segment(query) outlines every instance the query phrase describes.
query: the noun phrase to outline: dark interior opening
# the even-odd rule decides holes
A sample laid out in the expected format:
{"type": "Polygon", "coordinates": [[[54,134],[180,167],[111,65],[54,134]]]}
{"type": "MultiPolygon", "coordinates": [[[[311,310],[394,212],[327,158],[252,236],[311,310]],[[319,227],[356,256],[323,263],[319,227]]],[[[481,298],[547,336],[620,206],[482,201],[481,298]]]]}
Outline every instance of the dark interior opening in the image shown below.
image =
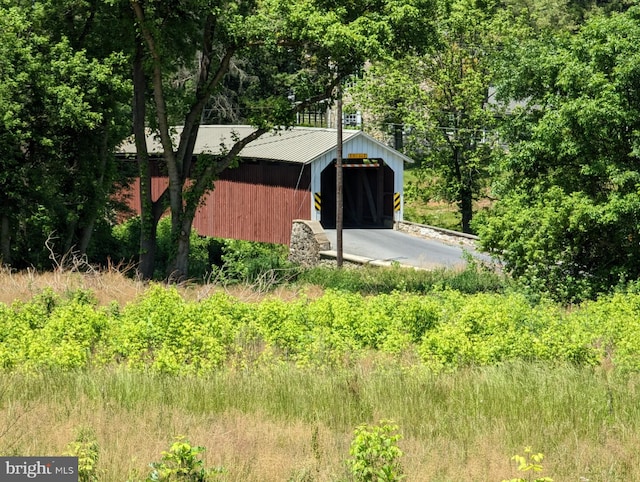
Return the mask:
{"type": "MultiPolygon", "coordinates": [[[[383,227],[392,225],[389,221],[393,219],[393,197],[394,173],[392,169],[379,160],[379,167],[343,167],[343,219],[345,228],[356,228],[383,227]]],[[[321,180],[321,223],[325,228],[332,229],[336,227],[336,169],[335,162],[328,165],[322,173],[321,180]]]]}

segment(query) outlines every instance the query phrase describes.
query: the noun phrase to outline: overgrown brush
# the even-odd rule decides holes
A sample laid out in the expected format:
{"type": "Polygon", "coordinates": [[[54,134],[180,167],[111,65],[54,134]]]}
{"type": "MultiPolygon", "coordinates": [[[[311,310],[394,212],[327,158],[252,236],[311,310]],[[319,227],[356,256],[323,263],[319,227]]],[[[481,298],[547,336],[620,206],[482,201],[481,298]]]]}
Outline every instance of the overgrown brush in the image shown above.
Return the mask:
{"type": "MultiPolygon", "coordinates": [[[[193,230],[190,239],[189,266],[189,275],[191,279],[199,281],[214,281],[220,284],[244,283],[266,287],[277,286],[295,277],[298,271],[296,267],[287,261],[288,248],[284,245],[200,236],[193,230]]],[[[112,235],[117,247],[112,254],[113,259],[135,262],[138,258],[140,222],[139,217],[134,217],[123,223],[114,227],[112,235]]],[[[171,222],[169,217],[160,220],[158,225],[157,240],[156,266],[154,280],[162,280],[168,278],[167,268],[173,244],[171,240],[171,222]]]]}
{"type": "Polygon", "coordinates": [[[451,289],[469,294],[485,292],[493,292],[498,293],[505,292],[510,283],[508,279],[493,268],[476,262],[468,262],[464,269],[443,268],[431,270],[420,270],[398,266],[382,267],[365,266],[352,269],[338,269],[328,266],[322,266],[305,270],[298,276],[298,281],[317,285],[325,288],[364,294],[377,294],[390,293],[397,291],[420,294],[426,294],[435,290],[451,289]]]}
{"type": "Polygon", "coordinates": [[[640,371],[640,294],[620,294],[585,304],[570,311],[551,303],[532,304],[524,295],[487,293],[469,295],[453,290],[435,290],[427,295],[399,292],[370,296],[331,290],[312,300],[303,296],[287,301],[270,296],[254,303],[243,302],[221,291],[199,301],[187,301],[175,287],[153,285],[135,301],[124,306],[113,304],[101,307],[90,291],[76,290],[62,295],[46,290],[29,301],[0,306],[0,366],[6,370],[51,368],[80,369],[92,366],[123,366],[136,370],[175,374],[206,374],[225,366],[246,367],[290,361],[301,366],[339,367],[375,353],[405,364],[421,364],[438,371],[467,366],[493,365],[518,360],[531,361],[568,362],[592,367],[605,361],[620,371],[640,371]]]}

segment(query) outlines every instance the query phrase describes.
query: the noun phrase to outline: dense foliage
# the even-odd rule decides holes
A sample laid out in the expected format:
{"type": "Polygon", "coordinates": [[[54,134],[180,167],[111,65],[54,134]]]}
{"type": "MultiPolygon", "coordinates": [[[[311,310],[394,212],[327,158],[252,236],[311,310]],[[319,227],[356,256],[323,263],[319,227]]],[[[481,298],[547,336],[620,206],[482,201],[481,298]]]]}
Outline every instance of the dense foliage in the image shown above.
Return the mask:
{"type": "Polygon", "coordinates": [[[510,67],[501,87],[502,95],[512,99],[523,99],[523,107],[513,113],[505,129],[511,147],[496,183],[501,200],[493,215],[478,227],[484,246],[502,256],[509,271],[531,289],[550,293],[557,298],[567,301],[592,297],[630,279],[637,279],[640,268],[640,244],[638,240],[640,221],[639,173],[638,166],[640,120],[639,101],[640,58],[636,50],[640,39],[640,9],[632,8],[623,14],[592,17],[576,35],[559,35],[528,41],[522,40],[507,51],[510,67]]]}
{"type": "Polygon", "coordinates": [[[438,40],[428,52],[394,61],[379,62],[372,65],[358,83],[349,90],[352,104],[367,114],[368,122],[365,126],[369,131],[391,133],[395,149],[403,150],[420,164],[414,170],[418,182],[406,190],[405,196],[423,200],[442,199],[456,204],[461,216],[460,230],[471,233],[472,205],[486,186],[488,175],[487,169],[498,146],[493,131],[495,119],[491,104],[487,102],[493,73],[490,67],[491,53],[500,43],[500,17],[495,13],[499,8],[498,3],[470,0],[442,0],[437,2],[435,21],[438,40]]]}
{"type": "Polygon", "coordinates": [[[587,303],[568,312],[552,303],[531,304],[523,295],[465,294],[450,290],[435,291],[427,296],[396,292],[389,294],[367,297],[352,293],[328,291],[317,299],[302,297],[288,302],[273,297],[256,303],[246,303],[224,293],[217,293],[199,302],[187,302],[175,289],[155,285],[136,301],[124,306],[97,306],[90,292],[79,290],[62,297],[46,291],[27,302],[0,306],[0,363],[4,370],[40,369],[46,367],[80,369],[92,366],[109,366],[176,374],[207,374],[222,366],[244,368],[288,362],[303,366],[342,366],[374,352],[395,358],[402,363],[419,363],[436,371],[476,365],[494,365],[513,360],[559,362],[592,365],[607,362],[624,371],[637,371],[640,367],[640,329],[640,294],[621,294],[587,303]]]}
{"type": "MultiPolygon", "coordinates": [[[[49,256],[59,257],[71,250],[86,253],[93,231],[108,215],[109,196],[116,188],[115,160],[110,152],[127,133],[127,112],[123,108],[131,91],[126,79],[127,65],[123,55],[105,48],[108,42],[94,44],[94,30],[88,24],[83,35],[78,37],[62,17],[65,6],[46,3],[2,0],[0,6],[0,202],[3,208],[0,214],[0,261],[21,268],[28,266],[51,267],[49,256]]],[[[84,19],[79,15],[76,21],[80,25],[84,19]]]]}
{"type": "Polygon", "coordinates": [[[398,62],[376,63],[352,90],[354,104],[368,114],[366,128],[387,132],[395,144],[421,162],[405,192],[405,199],[456,201],[460,209],[462,230],[475,229],[482,239],[484,247],[504,259],[506,269],[530,292],[542,292],[566,302],[591,298],[638,277],[638,214],[640,206],[637,195],[638,113],[638,9],[623,2],[522,1],[482,2],[470,0],[439,0],[435,23],[439,40],[429,52],[398,62]],[[492,216],[483,216],[472,223],[472,199],[487,195],[498,202],[492,216]],[[491,179],[492,190],[486,190],[486,180],[491,179]]]}
{"type": "Polygon", "coordinates": [[[88,254],[94,262],[138,258],[136,268],[143,278],[187,279],[210,275],[213,265],[228,267],[214,275],[234,279],[287,270],[278,253],[269,260],[265,249],[227,242],[223,249],[192,234],[192,221],[199,203],[222,171],[237,164],[236,155],[244,145],[271,128],[292,125],[297,111],[334,99],[338,85],[349,83],[346,110],[363,109],[364,128],[389,137],[419,162],[404,200],[444,199],[458,204],[462,231],[478,231],[486,249],[503,258],[505,267],[533,296],[542,293],[567,303],[592,298],[637,279],[640,272],[640,198],[637,193],[639,144],[640,8],[629,1],[567,0],[390,0],[367,2],[200,0],[195,2],[51,0],[0,0],[0,219],[0,261],[15,268],[56,266],[69,253],[88,254]],[[258,128],[249,138],[235,139],[217,156],[192,156],[199,125],[206,117],[253,124],[258,128]],[[142,217],[121,230],[128,252],[107,236],[116,214],[112,195],[132,173],[141,179],[142,217]],[[161,167],[171,179],[167,191],[151,197],[151,168],[145,140],[149,128],[156,132],[163,148],[161,167]],[[134,131],[137,172],[117,172],[114,147],[134,131]],[[474,216],[474,201],[482,195],[497,201],[492,216],[474,216]],[[169,235],[160,220],[168,208],[171,212],[169,235]],[[181,133],[173,132],[171,125],[183,125],[181,133]]]}
{"type": "MultiPolygon", "coordinates": [[[[190,248],[188,260],[191,279],[200,281],[211,280],[224,284],[240,283],[255,284],[263,283],[272,287],[294,278],[300,270],[287,261],[287,248],[283,245],[199,236],[193,231],[190,235],[190,248]]],[[[140,217],[135,217],[114,227],[110,235],[105,235],[111,250],[111,258],[135,264],[138,250],[140,227],[140,217]]],[[[170,262],[172,245],[171,230],[171,222],[169,218],[164,218],[158,223],[157,234],[156,269],[153,278],[157,280],[164,279],[170,262]]]]}
{"type": "Polygon", "coordinates": [[[129,29],[140,33],[132,42],[135,52],[131,57],[134,64],[134,135],[141,180],[142,214],[140,270],[144,277],[151,277],[154,270],[155,230],[162,213],[169,207],[171,213],[172,249],[167,275],[180,279],[187,277],[191,230],[196,211],[206,193],[212,190],[216,180],[224,170],[237,164],[237,156],[244,146],[270,130],[292,126],[297,112],[334,96],[336,87],[347,77],[358,72],[366,62],[382,57],[418,50],[430,40],[430,22],[431,0],[400,0],[362,3],[349,1],[298,1],[239,2],[224,0],[208,0],[186,3],[149,0],[143,1],[117,1],[130,20],[129,29]],[[233,83],[222,81],[241,64],[247,79],[260,79],[249,89],[236,89],[234,102],[247,109],[245,122],[257,127],[251,134],[231,140],[221,154],[194,156],[195,141],[205,108],[216,91],[233,83]],[[168,186],[159,197],[151,195],[149,157],[145,143],[149,124],[154,127],[162,147],[162,163],[167,169],[168,186]],[[173,125],[181,125],[179,135],[171,131],[173,125]]]}

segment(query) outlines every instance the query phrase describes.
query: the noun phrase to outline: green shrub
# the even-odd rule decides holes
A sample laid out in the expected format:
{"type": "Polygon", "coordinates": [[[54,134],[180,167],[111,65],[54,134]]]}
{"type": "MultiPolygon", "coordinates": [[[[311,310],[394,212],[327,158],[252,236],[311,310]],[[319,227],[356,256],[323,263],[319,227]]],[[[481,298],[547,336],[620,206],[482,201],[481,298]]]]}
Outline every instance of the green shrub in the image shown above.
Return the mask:
{"type": "Polygon", "coordinates": [[[543,294],[563,303],[573,303],[596,298],[599,294],[608,293],[625,281],[637,279],[640,268],[640,245],[635,241],[637,217],[640,207],[640,197],[634,190],[626,195],[616,189],[591,196],[580,188],[570,189],[556,185],[546,189],[515,191],[501,199],[497,206],[484,216],[479,216],[479,233],[483,247],[503,257],[505,270],[516,279],[520,287],[535,295],[543,294]]]}
{"type": "Polygon", "coordinates": [[[100,358],[103,363],[118,361],[134,369],[151,369],[158,372],[176,374],[201,374],[209,372],[223,363],[232,349],[238,328],[250,315],[250,305],[235,302],[227,295],[219,293],[199,303],[186,303],[175,287],[154,285],[135,302],[125,307],[111,325],[100,351],[100,358]]]}
{"type": "Polygon", "coordinates": [[[296,359],[298,355],[305,350],[305,341],[308,340],[309,324],[306,306],[304,301],[287,302],[279,299],[272,299],[261,302],[255,309],[255,321],[262,336],[269,345],[279,350],[285,358],[296,359]]]}
{"type": "Polygon", "coordinates": [[[11,308],[4,307],[0,312],[0,338],[3,342],[0,351],[0,365],[8,369],[21,364],[25,364],[36,367],[46,366],[50,367],[75,368],[85,367],[91,360],[94,348],[100,339],[108,320],[107,313],[96,309],[95,298],[91,292],[80,290],[69,292],[65,299],[57,295],[50,289],[46,289],[27,303],[19,302],[14,303],[11,308]]]}
{"type": "Polygon", "coordinates": [[[246,367],[248,363],[292,362],[299,365],[340,367],[375,351],[392,357],[418,354],[425,365],[435,370],[451,370],[463,366],[494,365],[516,361],[539,361],[590,366],[605,362],[622,371],[640,372],[640,294],[618,293],[568,308],[550,301],[534,303],[524,294],[481,293],[469,295],[450,289],[436,289],[425,295],[399,291],[372,296],[330,289],[316,299],[298,298],[289,302],[275,297],[247,304],[221,292],[198,302],[185,300],[177,288],[154,284],[135,301],[123,307],[99,307],[91,291],[75,290],[60,296],[47,289],[28,302],[17,302],[9,306],[0,303],[0,365],[4,370],[44,368],[81,369],[91,365],[120,365],[137,370],[149,370],[170,374],[205,375],[227,364],[246,367]]]}
{"type": "Polygon", "coordinates": [[[28,322],[23,318],[21,318],[17,315],[15,310],[2,303],[0,306],[0,367],[5,370],[9,370],[24,361],[24,338],[27,336],[31,329],[28,322]]]}
{"type": "Polygon", "coordinates": [[[106,337],[105,347],[101,351],[101,356],[104,362],[111,360],[125,362],[130,368],[142,368],[154,362],[156,351],[161,349],[172,326],[180,322],[186,303],[175,288],[166,288],[160,285],[152,285],[139,299],[125,307],[118,318],[117,323],[112,323],[106,337]]]}
{"type": "Polygon", "coordinates": [[[434,290],[449,288],[470,294],[482,292],[504,292],[508,286],[508,280],[493,269],[476,262],[466,264],[465,270],[453,269],[419,270],[399,266],[381,267],[365,266],[358,268],[339,269],[323,266],[306,270],[300,274],[298,281],[317,285],[330,289],[368,294],[391,293],[395,291],[401,291],[415,293],[428,293],[434,290]]]}
{"type": "MultiPolygon", "coordinates": [[[[116,261],[129,262],[137,262],[139,254],[140,231],[141,226],[139,217],[134,217],[113,228],[113,236],[117,242],[118,250],[112,254],[112,259],[116,261]]],[[[194,279],[204,279],[212,272],[212,264],[210,258],[210,251],[215,243],[214,239],[200,236],[193,229],[190,236],[190,249],[188,261],[189,276],[194,279]]],[[[157,249],[156,253],[154,279],[161,280],[167,278],[167,270],[173,247],[173,243],[171,239],[171,217],[164,217],[159,221],[157,231],[157,249]]]]}
{"type": "Polygon", "coordinates": [[[631,293],[627,294],[617,293],[609,296],[604,296],[595,301],[583,303],[579,310],[574,310],[568,315],[574,327],[579,327],[584,331],[592,334],[592,343],[597,350],[601,359],[605,359],[617,369],[626,372],[631,371],[635,372],[640,370],[640,294],[631,293]]]}
{"type": "Polygon", "coordinates": [[[107,322],[107,317],[103,312],[90,305],[84,304],[77,301],[72,301],[54,309],[42,329],[34,332],[28,348],[28,357],[31,364],[38,366],[43,365],[51,367],[72,368],[84,368],[91,361],[93,349],[100,339],[107,322]]]}
{"type": "Polygon", "coordinates": [[[470,365],[490,365],[512,360],[544,360],[592,365],[599,361],[600,353],[593,344],[594,333],[567,317],[559,306],[551,304],[531,305],[525,296],[516,294],[505,295],[483,294],[465,297],[452,294],[445,300],[453,305],[445,307],[439,323],[430,331],[425,334],[420,347],[420,353],[426,364],[438,369],[470,365]]]}
{"type": "Polygon", "coordinates": [[[527,479],[520,477],[501,481],[504,482],[553,482],[553,479],[549,477],[537,477],[533,479],[531,473],[538,473],[543,470],[542,461],[544,457],[542,453],[533,453],[530,447],[525,447],[524,451],[525,455],[514,455],[511,459],[517,463],[517,470],[528,474],[527,479]]]}
{"type": "Polygon", "coordinates": [[[399,428],[390,421],[381,421],[379,425],[370,426],[365,424],[356,428],[355,435],[350,448],[350,454],[352,458],[348,460],[350,469],[355,481],[362,482],[387,482],[398,481],[404,478],[399,460],[403,454],[397,444],[401,437],[397,432],[399,428]]]}
{"type": "Polygon", "coordinates": [[[99,446],[94,431],[88,428],[80,428],[74,441],[67,445],[66,451],[64,455],[72,456],[78,458],[78,482],[97,482],[100,480],[98,467],[99,451],[99,446]]]}
{"type": "Polygon", "coordinates": [[[204,447],[190,445],[190,442],[183,437],[177,437],[171,446],[169,450],[162,453],[162,460],[159,462],[152,462],[150,465],[153,470],[146,479],[146,482],[204,482],[213,480],[218,475],[223,473],[224,469],[219,467],[213,468],[206,468],[200,454],[205,451],[204,447]]]}
{"type": "Polygon", "coordinates": [[[137,262],[139,254],[141,224],[139,215],[116,225],[112,229],[112,235],[115,241],[116,250],[111,253],[112,259],[116,262],[137,262]]]}
{"type": "Polygon", "coordinates": [[[264,287],[270,287],[294,279],[297,275],[298,269],[287,260],[288,248],[284,245],[227,239],[218,241],[222,243],[220,250],[220,262],[216,274],[219,279],[226,283],[238,283],[257,284],[264,287]]]}

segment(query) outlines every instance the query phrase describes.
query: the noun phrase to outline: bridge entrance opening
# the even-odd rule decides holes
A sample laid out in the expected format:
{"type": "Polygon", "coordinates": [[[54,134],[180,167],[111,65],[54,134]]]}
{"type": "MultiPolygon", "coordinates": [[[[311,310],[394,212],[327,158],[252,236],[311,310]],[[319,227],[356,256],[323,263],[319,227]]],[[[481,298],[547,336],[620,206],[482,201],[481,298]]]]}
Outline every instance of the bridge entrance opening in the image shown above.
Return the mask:
{"type": "MultiPolygon", "coordinates": [[[[343,219],[345,228],[392,227],[393,223],[393,203],[394,171],[380,159],[366,159],[367,162],[345,162],[343,169],[343,219]]],[[[323,171],[321,177],[321,197],[322,201],[321,218],[321,224],[328,229],[336,228],[336,164],[334,160],[323,171]]]]}

